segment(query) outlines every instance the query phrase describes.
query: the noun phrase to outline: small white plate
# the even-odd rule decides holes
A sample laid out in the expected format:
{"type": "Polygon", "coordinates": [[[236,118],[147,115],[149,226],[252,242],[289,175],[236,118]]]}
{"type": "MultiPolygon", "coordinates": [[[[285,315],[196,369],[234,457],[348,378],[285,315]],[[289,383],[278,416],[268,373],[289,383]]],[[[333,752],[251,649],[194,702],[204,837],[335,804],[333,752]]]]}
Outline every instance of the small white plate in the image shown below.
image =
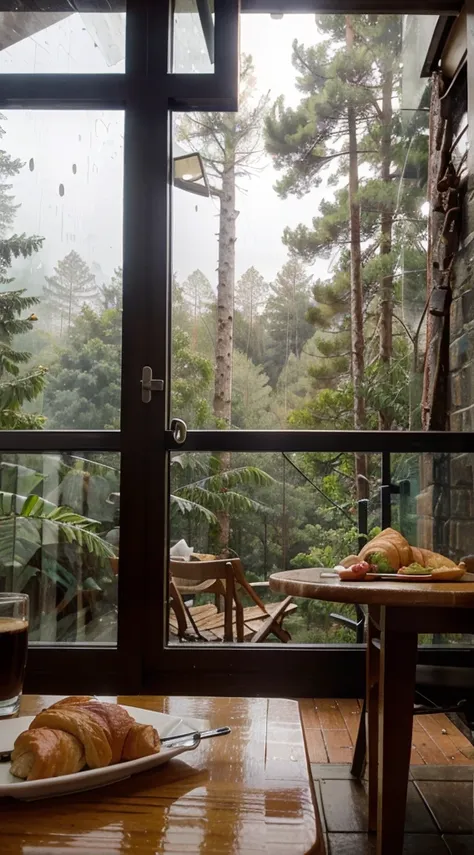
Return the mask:
{"type": "MultiPolygon", "coordinates": [[[[195,747],[186,744],[175,748],[162,746],[160,753],[135,760],[116,764],[99,769],[85,770],[74,774],[28,782],[10,775],[10,762],[0,763],[0,798],[7,796],[24,800],[31,800],[63,795],[101,787],[127,778],[139,772],[157,767],[167,762],[172,758],[195,747]]],[[[122,705],[138,723],[154,725],[161,738],[187,733],[191,731],[207,729],[209,723],[192,719],[185,719],[140,708],[122,705]]],[[[21,716],[14,719],[0,720],[0,751],[11,751],[16,737],[27,728],[33,719],[33,716],[21,716]]]]}

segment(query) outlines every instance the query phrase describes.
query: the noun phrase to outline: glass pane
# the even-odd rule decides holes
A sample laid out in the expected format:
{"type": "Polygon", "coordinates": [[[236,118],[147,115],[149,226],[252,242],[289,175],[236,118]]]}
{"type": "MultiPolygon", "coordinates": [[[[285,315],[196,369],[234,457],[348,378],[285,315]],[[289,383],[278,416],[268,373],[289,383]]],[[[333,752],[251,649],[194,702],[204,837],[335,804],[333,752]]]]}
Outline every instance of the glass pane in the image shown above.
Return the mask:
{"type": "MultiPolygon", "coordinates": [[[[474,571],[474,533],[472,525],[472,516],[474,504],[474,454],[458,454],[435,453],[431,454],[392,454],[392,482],[399,493],[392,497],[392,525],[403,534],[411,545],[457,562],[466,557],[469,571],[474,571]]],[[[438,635],[421,637],[421,643],[471,644],[474,639],[474,632],[472,637],[464,635],[438,635]]],[[[432,555],[426,557],[432,560],[432,555]]]]}
{"type": "MultiPolygon", "coordinates": [[[[224,640],[224,615],[222,611],[226,583],[215,577],[216,565],[207,563],[217,557],[239,558],[243,576],[237,579],[237,596],[244,609],[245,641],[249,642],[283,598],[269,590],[268,579],[273,572],[306,567],[332,567],[345,557],[359,551],[359,519],[362,524],[360,534],[375,533],[380,525],[379,475],[380,459],[378,455],[367,455],[367,470],[369,474],[368,501],[359,500],[355,485],[355,459],[351,454],[256,453],[210,454],[188,452],[171,456],[171,578],[176,587],[175,605],[171,608],[169,641],[174,644],[181,632],[179,621],[184,612],[185,640],[197,640],[191,618],[205,640],[215,644],[224,640]],[[188,575],[201,572],[210,574],[199,582],[188,575]]],[[[294,598],[282,622],[283,635],[270,633],[269,642],[317,643],[356,643],[356,611],[353,606],[294,598]]]]}
{"type": "Polygon", "coordinates": [[[15,111],[6,111],[0,118],[2,149],[0,156],[0,325],[2,345],[0,393],[0,428],[105,429],[119,427],[122,302],[123,113],[118,111],[15,111]]]}
{"type": "Polygon", "coordinates": [[[215,427],[241,429],[412,429],[420,426],[427,317],[427,171],[429,120],[427,80],[420,78],[422,63],[410,66],[413,79],[410,106],[404,107],[403,16],[351,16],[349,31],[343,16],[290,15],[277,20],[266,15],[242,15],[241,44],[240,111],[236,113],[195,113],[174,116],[175,156],[184,151],[201,155],[210,188],[209,197],[177,182],[173,189],[174,328],[173,413],[195,428],[215,427]],[[194,410],[183,403],[182,365],[191,363],[200,381],[201,398],[194,410]],[[358,218],[349,216],[349,175],[358,180],[358,218]],[[351,269],[351,238],[360,248],[360,262],[351,269]],[[356,137],[355,159],[349,163],[348,131],[356,137]],[[341,79],[341,89],[334,90],[333,79],[341,79]],[[350,309],[356,299],[358,316],[350,309]],[[351,38],[358,60],[352,58],[351,38]],[[330,122],[324,108],[331,105],[330,122]]]}
{"type": "MultiPolygon", "coordinates": [[[[84,4],[85,12],[63,11],[13,11],[0,13],[0,73],[123,73],[125,69],[125,12],[94,13],[86,10],[89,4],[84,4]]],[[[125,10],[125,2],[118,4],[111,2],[110,8],[119,7],[125,10]]],[[[48,4],[51,9],[55,4],[48,4]]]]}
{"type": "Polygon", "coordinates": [[[202,3],[195,0],[175,0],[173,20],[173,61],[172,72],[177,73],[212,73],[214,69],[214,17],[212,11],[214,5],[212,1],[202,3]]]}
{"type": "Polygon", "coordinates": [[[427,76],[424,72],[424,67],[433,36],[440,17],[436,15],[404,15],[403,20],[403,58],[402,87],[403,107],[407,110],[416,110],[422,100],[427,83],[427,76]]]}
{"type": "Polygon", "coordinates": [[[30,598],[30,641],[53,642],[117,642],[117,585],[119,530],[119,483],[120,457],[118,453],[0,454],[0,591],[26,592],[30,598]]]}

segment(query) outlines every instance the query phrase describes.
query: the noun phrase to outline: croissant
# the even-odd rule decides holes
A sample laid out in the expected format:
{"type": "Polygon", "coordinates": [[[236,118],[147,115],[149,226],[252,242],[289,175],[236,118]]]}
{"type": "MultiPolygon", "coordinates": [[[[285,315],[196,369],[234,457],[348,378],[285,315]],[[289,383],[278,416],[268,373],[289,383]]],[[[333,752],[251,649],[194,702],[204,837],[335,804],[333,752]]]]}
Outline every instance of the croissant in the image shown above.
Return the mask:
{"type": "Polygon", "coordinates": [[[121,705],[100,702],[92,698],[80,696],[63,699],[39,713],[31,723],[29,730],[22,733],[16,740],[12,754],[11,773],[18,777],[34,780],[77,772],[86,766],[90,768],[99,768],[122,761],[137,759],[160,751],[160,739],[153,726],[138,724],[121,705]]]}
{"type": "Polygon", "coordinates": [[[160,740],[156,729],[149,725],[145,725],[134,722],[126,737],[122,753],[122,760],[127,761],[150,755],[160,751],[160,740]]]}
{"type": "Polygon", "coordinates": [[[357,557],[351,555],[340,563],[346,567],[361,560],[365,560],[372,553],[377,552],[383,554],[395,571],[414,562],[418,563],[424,567],[456,567],[455,563],[450,559],[429,550],[411,546],[401,533],[391,528],[386,528],[364,546],[357,557]]]}
{"type": "Polygon", "coordinates": [[[423,565],[426,567],[438,568],[445,567],[453,568],[457,567],[456,563],[450,559],[443,556],[430,550],[424,549],[420,549],[423,559],[423,565]]]}
{"type": "Polygon", "coordinates": [[[45,728],[36,730],[28,730],[19,735],[15,742],[14,750],[12,754],[11,775],[31,781],[78,772],[85,767],[86,761],[82,743],[71,734],[56,730],[45,728]]]}
{"type": "Polygon", "coordinates": [[[385,555],[394,570],[398,570],[399,567],[411,562],[411,549],[405,538],[398,532],[388,527],[381,532],[367,544],[363,548],[360,552],[359,559],[364,559],[373,552],[379,552],[385,555]]]}

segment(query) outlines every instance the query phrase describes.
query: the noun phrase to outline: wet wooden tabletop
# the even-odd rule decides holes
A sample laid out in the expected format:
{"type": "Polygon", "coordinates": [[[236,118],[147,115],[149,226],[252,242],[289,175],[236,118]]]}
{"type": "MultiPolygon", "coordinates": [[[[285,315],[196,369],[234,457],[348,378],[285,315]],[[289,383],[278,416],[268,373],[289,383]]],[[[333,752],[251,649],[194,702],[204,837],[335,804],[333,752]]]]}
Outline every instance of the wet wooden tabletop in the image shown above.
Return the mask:
{"type": "Polygon", "coordinates": [[[321,575],[332,571],[319,568],[305,568],[272,574],[269,579],[270,589],[287,595],[336,602],[354,603],[385,606],[420,606],[474,608],[474,574],[466,574],[467,581],[454,582],[432,582],[376,580],[358,582],[341,580],[337,577],[325,577],[321,575]]]}
{"type": "MultiPolygon", "coordinates": [[[[57,855],[61,853],[113,855],[169,855],[199,855],[302,855],[306,853],[325,853],[313,796],[297,702],[286,700],[133,696],[107,699],[171,714],[209,720],[211,727],[230,725],[233,731],[229,736],[204,741],[197,750],[156,769],[100,789],[73,795],[27,803],[9,799],[0,799],[0,855],[57,855]]],[[[57,699],[50,696],[24,696],[20,714],[32,715],[57,699]]]]}

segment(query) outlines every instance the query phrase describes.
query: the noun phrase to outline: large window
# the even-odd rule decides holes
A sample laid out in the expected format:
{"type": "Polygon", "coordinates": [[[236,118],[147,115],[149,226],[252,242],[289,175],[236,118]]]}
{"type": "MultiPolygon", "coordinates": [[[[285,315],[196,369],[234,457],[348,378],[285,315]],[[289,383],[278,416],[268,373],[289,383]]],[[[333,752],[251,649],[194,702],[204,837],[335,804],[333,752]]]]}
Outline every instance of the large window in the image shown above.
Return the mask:
{"type": "MultiPolygon", "coordinates": [[[[239,73],[237,0],[102,4],[24,4],[21,12],[0,1],[0,129],[0,589],[26,590],[32,602],[30,687],[104,691],[104,672],[109,689],[216,692],[356,693],[363,677],[363,615],[351,607],[295,599],[288,604],[268,590],[271,572],[300,567],[331,567],[384,526],[398,527],[411,543],[458,558],[473,551],[468,522],[472,501],[469,433],[471,416],[469,271],[453,298],[452,330],[431,300],[433,284],[429,163],[430,91],[425,68],[403,58],[414,33],[428,33],[396,14],[273,14],[264,0],[243,3],[239,73]],[[452,353],[443,388],[427,380],[425,352],[452,353]],[[225,620],[229,591],[235,591],[233,620],[225,620]],[[420,433],[441,423],[449,431],[420,433]]],[[[460,75],[452,110],[454,136],[449,145],[461,204],[465,178],[465,79],[460,75]]],[[[425,637],[428,659],[443,645],[458,654],[466,639],[425,637]]]]}

